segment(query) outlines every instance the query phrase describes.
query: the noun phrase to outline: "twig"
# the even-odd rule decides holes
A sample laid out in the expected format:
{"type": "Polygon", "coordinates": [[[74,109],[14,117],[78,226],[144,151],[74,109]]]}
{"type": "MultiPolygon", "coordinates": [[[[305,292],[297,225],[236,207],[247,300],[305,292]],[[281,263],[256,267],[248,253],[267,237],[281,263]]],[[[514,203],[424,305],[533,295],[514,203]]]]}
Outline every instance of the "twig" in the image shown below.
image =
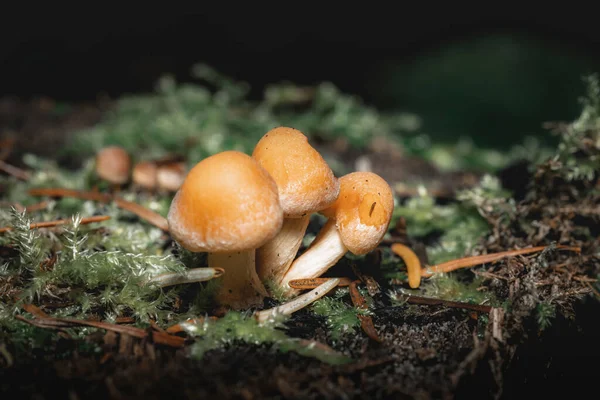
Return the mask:
{"type": "MultiPolygon", "coordinates": [[[[421,277],[429,277],[436,273],[444,273],[453,271],[458,269],[497,261],[503,258],[531,253],[541,251],[549,247],[550,246],[539,246],[535,247],[513,250],[489,254],[462,258],[450,261],[425,268],[421,270],[421,277]]],[[[554,248],[561,250],[568,250],[577,252],[581,252],[580,247],[570,246],[558,245],[554,248]]]]}
{"type": "MultiPolygon", "coordinates": [[[[371,317],[367,315],[358,314],[357,316],[361,322],[361,326],[364,332],[373,340],[377,342],[382,343],[383,341],[379,336],[375,328],[371,317]]],[[[368,310],[368,307],[364,299],[358,290],[357,285],[360,281],[356,280],[351,283],[349,289],[352,302],[356,308],[363,310],[368,310]]]]}
{"type": "Polygon", "coordinates": [[[266,310],[260,311],[255,313],[255,317],[259,322],[263,322],[277,315],[289,315],[305,307],[324,296],[331,290],[338,285],[340,278],[333,278],[328,280],[309,292],[299,296],[288,302],[283,304],[266,310]]]}
{"type": "Polygon", "coordinates": [[[221,268],[194,268],[182,272],[174,273],[167,273],[152,277],[147,283],[156,283],[161,287],[165,287],[179,284],[206,281],[220,277],[225,273],[225,270],[221,268]]]}
{"type": "Polygon", "coordinates": [[[489,313],[493,308],[493,307],[485,305],[467,303],[434,298],[410,295],[403,295],[397,294],[396,297],[397,299],[405,301],[412,304],[427,305],[441,305],[449,307],[456,308],[467,309],[483,313],[489,313]]]}
{"type": "Polygon", "coordinates": [[[2,160],[0,160],[0,170],[19,179],[26,181],[30,179],[30,173],[24,170],[9,164],[2,160]]]}
{"type": "MultiPolygon", "coordinates": [[[[143,339],[148,336],[148,331],[143,329],[127,326],[108,323],[104,322],[80,320],[65,318],[41,317],[30,319],[24,317],[16,314],[15,318],[22,321],[41,328],[57,329],[78,326],[88,326],[111,331],[143,339]]],[[[152,335],[152,339],[154,343],[167,345],[173,347],[183,347],[185,340],[180,337],[157,331],[151,331],[152,335]]]]}
{"type": "Polygon", "coordinates": [[[29,194],[33,196],[66,197],[70,197],[107,203],[113,200],[117,206],[136,215],[162,230],[168,233],[168,223],[166,218],[136,203],[125,200],[108,194],[90,191],[80,191],[68,189],[56,188],[40,188],[29,190],[29,194]]]}
{"type": "MultiPolygon", "coordinates": [[[[313,289],[317,287],[323,283],[333,278],[326,277],[324,278],[315,278],[301,279],[291,280],[288,284],[291,288],[296,289],[313,289]]],[[[338,287],[345,287],[349,286],[352,282],[350,278],[345,277],[337,278],[339,280],[338,287]]]]}
{"type": "MultiPolygon", "coordinates": [[[[49,221],[34,223],[30,224],[30,229],[43,228],[48,227],[52,227],[66,224],[71,223],[72,219],[62,219],[60,220],[49,221]]],[[[87,224],[91,223],[104,221],[110,219],[110,216],[94,216],[92,217],[82,218],[80,224],[87,224]]],[[[0,227],[0,233],[6,232],[12,230],[12,227],[0,227]]]]}

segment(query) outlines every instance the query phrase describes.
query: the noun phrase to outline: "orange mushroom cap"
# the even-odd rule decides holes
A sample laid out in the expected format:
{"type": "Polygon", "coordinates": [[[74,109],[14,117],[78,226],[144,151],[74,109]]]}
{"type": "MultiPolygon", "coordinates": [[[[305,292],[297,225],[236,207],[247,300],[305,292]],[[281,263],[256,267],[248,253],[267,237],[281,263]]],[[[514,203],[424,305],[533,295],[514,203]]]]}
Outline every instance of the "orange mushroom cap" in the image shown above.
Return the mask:
{"type": "Polygon", "coordinates": [[[322,211],[321,214],[336,221],[336,226],[343,242],[350,252],[357,255],[365,254],[373,250],[381,241],[386,233],[390,223],[394,206],[394,201],[392,189],[386,181],[377,174],[369,172],[354,172],[339,178],[340,192],[338,199],[332,206],[322,211]]]}
{"type": "Polygon", "coordinates": [[[131,165],[131,159],[126,150],[118,146],[108,146],[99,151],[96,156],[96,172],[100,178],[109,182],[116,184],[124,184],[129,180],[129,176],[131,165]]]}
{"type": "Polygon", "coordinates": [[[331,169],[318,151],[310,145],[306,136],[299,130],[287,127],[277,127],[266,133],[259,141],[255,147],[252,156],[273,178],[277,184],[281,203],[286,218],[298,218],[321,210],[331,205],[339,195],[339,184],[331,169]]]}
{"type": "Polygon", "coordinates": [[[169,230],[176,241],[189,250],[196,252],[220,252],[241,251],[257,248],[273,237],[281,228],[283,220],[283,213],[279,200],[277,186],[269,174],[251,157],[239,151],[225,151],[206,158],[194,166],[173,198],[168,215],[169,230]]]}

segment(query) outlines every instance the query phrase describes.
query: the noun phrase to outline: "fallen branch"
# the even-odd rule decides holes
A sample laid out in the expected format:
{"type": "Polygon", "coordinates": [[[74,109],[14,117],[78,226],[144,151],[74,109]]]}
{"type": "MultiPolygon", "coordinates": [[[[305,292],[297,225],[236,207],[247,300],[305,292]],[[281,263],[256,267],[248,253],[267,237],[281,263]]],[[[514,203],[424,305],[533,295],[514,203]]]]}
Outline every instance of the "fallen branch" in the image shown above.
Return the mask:
{"type": "Polygon", "coordinates": [[[89,191],[80,191],[68,189],[56,188],[40,188],[29,190],[29,194],[33,196],[65,197],[69,197],[106,203],[114,201],[117,206],[136,215],[162,230],[168,233],[168,223],[166,218],[136,203],[132,202],[104,193],[89,191]]]}
{"type": "MultiPolygon", "coordinates": [[[[48,227],[52,227],[71,223],[73,219],[63,219],[59,220],[49,221],[34,223],[30,224],[30,229],[43,228],[48,227]]],[[[104,221],[110,219],[110,216],[94,216],[92,217],[82,218],[80,224],[86,224],[104,221]]],[[[12,227],[0,227],[0,233],[6,232],[12,230],[12,227]]]]}

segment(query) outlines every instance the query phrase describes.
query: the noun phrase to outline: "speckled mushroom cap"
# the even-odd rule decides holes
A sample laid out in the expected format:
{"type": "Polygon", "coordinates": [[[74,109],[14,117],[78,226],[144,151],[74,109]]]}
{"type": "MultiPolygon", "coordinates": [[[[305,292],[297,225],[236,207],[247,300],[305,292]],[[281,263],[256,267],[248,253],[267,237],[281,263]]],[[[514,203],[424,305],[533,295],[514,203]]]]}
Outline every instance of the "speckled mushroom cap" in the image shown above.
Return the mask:
{"type": "Polygon", "coordinates": [[[326,162],[317,150],[310,145],[306,136],[299,130],[287,127],[277,127],[266,133],[256,145],[252,155],[262,167],[266,169],[276,182],[279,190],[281,204],[286,218],[298,218],[321,210],[330,206],[336,199],[339,193],[339,182],[326,162]]]}
{"type": "Polygon", "coordinates": [[[118,146],[109,146],[100,150],[97,154],[95,159],[96,163],[95,167],[97,175],[102,179],[115,184],[125,184],[129,179],[131,164],[131,159],[126,150],[118,146]]]}
{"type": "Polygon", "coordinates": [[[237,151],[226,151],[211,156],[201,161],[192,168],[181,186],[173,198],[168,215],[169,230],[174,239],[186,249],[196,252],[219,252],[242,251],[258,248],[273,237],[281,228],[283,220],[283,213],[279,200],[277,187],[273,179],[252,157],[237,151]]]}
{"type": "Polygon", "coordinates": [[[327,217],[335,219],[337,228],[343,242],[350,252],[357,255],[365,254],[373,250],[381,241],[387,231],[391,219],[394,206],[393,192],[388,183],[378,175],[370,172],[354,172],[339,178],[340,192],[338,199],[332,206],[320,213],[327,217]]]}

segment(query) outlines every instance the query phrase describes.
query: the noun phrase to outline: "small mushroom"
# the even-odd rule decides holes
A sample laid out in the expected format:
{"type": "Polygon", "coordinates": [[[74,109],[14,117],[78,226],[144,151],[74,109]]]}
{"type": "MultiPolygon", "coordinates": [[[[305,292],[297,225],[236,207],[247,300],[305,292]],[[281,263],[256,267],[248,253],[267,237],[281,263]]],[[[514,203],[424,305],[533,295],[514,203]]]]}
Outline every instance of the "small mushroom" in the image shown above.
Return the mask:
{"type": "Polygon", "coordinates": [[[157,186],[157,167],[155,163],[151,161],[141,161],[136,164],[133,169],[132,176],[134,184],[149,190],[154,190],[157,186]]]}
{"type": "Polygon", "coordinates": [[[157,169],[156,174],[157,185],[161,189],[170,192],[176,192],[182,184],[185,178],[186,172],[186,166],[184,162],[172,162],[170,163],[160,164],[157,169]]]}
{"type": "Polygon", "coordinates": [[[95,169],[98,176],[102,179],[115,185],[122,185],[128,182],[131,166],[131,159],[126,150],[118,146],[109,146],[100,150],[96,156],[96,162],[95,169]]]}
{"type": "Polygon", "coordinates": [[[340,186],[331,169],[321,155],[310,145],[306,136],[299,130],[287,127],[277,127],[266,133],[255,146],[252,156],[273,178],[277,184],[281,203],[284,213],[284,221],[281,231],[271,240],[256,251],[257,273],[263,282],[269,280],[277,286],[297,254],[312,214],[331,206],[338,197],[340,186]]]}
{"type": "Polygon", "coordinates": [[[203,159],[191,169],[172,201],[168,215],[169,230],[173,238],[183,247],[193,252],[208,252],[208,268],[221,268],[225,271],[221,281],[221,286],[215,298],[220,305],[236,309],[241,309],[261,305],[267,293],[256,272],[255,265],[255,250],[274,237],[281,228],[283,219],[283,211],[280,204],[277,187],[272,177],[250,156],[238,151],[225,151],[203,159]]]}
{"type": "Polygon", "coordinates": [[[338,198],[332,206],[321,212],[328,220],[305,252],[293,262],[284,277],[281,284],[285,292],[289,295],[296,293],[288,284],[291,280],[314,278],[319,277],[335,264],[349,251],[356,255],[364,255],[376,248],[382,240],[388,229],[394,206],[393,192],[388,183],[377,174],[370,172],[353,172],[340,178],[340,193],[338,198]]]}

